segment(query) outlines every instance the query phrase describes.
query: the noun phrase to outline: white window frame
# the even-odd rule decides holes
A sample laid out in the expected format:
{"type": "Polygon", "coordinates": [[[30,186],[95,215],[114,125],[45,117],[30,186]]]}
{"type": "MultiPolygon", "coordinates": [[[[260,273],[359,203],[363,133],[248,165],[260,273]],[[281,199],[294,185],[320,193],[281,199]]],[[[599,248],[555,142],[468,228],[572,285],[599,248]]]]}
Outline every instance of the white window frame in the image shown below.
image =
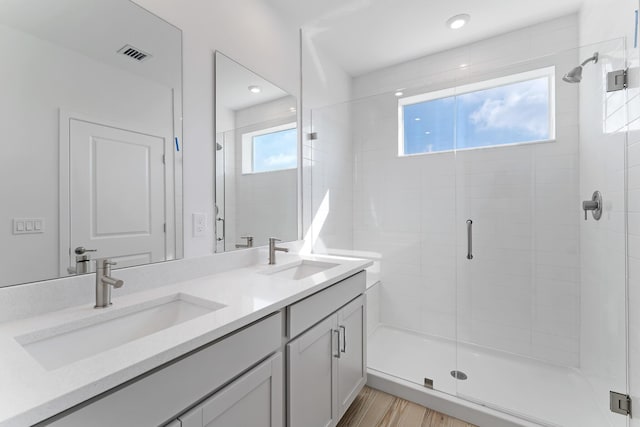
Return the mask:
{"type": "Polygon", "coordinates": [[[552,142],[556,140],[555,101],[555,66],[552,66],[500,77],[492,79],[449,88],[406,97],[398,98],[398,157],[408,157],[451,152],[455,151],[483,149],[546,142],[552,142]],[[410,154],[404,154],[404,106],[451,97],[531,80],[542,78],[543,77],[548,78],[549,84],[549,139],[503,144],[489,145],[478,147],[463,148],[410,154]]]}
{"type": "MultiPolygon", "coordinates": [[[[253,174],[277,172],[287,170],[295,169],[298,167],[296,166],[290,168],[274,169],[276,170],[254,172],[253,168],[254,152],[254,139],[255,137],[278,132],[297,128],[297,123],[295,122],[285,124],[262,129],[242,134],[242,174],[253,174]]],[[[297,143],[296,145],[296,150],[298,150],[297,143]]]]}

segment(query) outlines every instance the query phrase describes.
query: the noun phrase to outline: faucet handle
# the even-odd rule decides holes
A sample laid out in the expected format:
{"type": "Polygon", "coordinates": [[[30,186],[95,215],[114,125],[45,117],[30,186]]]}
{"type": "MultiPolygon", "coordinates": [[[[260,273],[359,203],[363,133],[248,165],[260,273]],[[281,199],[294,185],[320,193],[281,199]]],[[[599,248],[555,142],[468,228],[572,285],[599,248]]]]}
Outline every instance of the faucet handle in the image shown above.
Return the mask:
{"type": "Polygon", "coordinates": [[[271,242],[281,242],[282,240],[278,238],[272,237],[271,236],[268,240],[271,242]]]}
{"type": "Polygon", "coordinates": [[[108,266],[117,265],[117,262],[113,261],[112,261],[108,258],[98,258],[96,259],[95,260],[97,269],[98,268],[107,268],[108,266]]]}

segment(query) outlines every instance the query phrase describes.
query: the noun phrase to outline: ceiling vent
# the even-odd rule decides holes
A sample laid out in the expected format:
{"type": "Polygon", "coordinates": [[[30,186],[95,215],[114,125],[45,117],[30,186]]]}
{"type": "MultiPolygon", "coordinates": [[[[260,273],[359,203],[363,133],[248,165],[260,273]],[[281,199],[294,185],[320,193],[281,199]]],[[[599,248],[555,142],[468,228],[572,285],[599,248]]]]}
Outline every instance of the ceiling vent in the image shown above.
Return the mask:
{"type": "Polygon", "coordinates": [[[135,60],[141,62],[150,57],[151,55],[140,50],[130,45],[126,45],[117,51],[118,52],[135,60]]]}

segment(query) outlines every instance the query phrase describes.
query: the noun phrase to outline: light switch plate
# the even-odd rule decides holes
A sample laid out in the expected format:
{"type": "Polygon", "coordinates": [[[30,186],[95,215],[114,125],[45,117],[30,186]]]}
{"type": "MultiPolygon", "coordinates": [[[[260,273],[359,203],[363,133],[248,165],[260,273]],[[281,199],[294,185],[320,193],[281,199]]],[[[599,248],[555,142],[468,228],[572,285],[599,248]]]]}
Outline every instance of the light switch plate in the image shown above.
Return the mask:
{"type": "Polygon", "coordinates": [[[207,225],[207,215],[204,213],[193,213],[193,237],[203,237],[206,235],[207,225]]]}
{"type": "Polygon", "coordinates": [[[32,234],[37,234],[44,233],[45,229],[45,223],[44,218],[13,218],[13,235],[32,234]]]}

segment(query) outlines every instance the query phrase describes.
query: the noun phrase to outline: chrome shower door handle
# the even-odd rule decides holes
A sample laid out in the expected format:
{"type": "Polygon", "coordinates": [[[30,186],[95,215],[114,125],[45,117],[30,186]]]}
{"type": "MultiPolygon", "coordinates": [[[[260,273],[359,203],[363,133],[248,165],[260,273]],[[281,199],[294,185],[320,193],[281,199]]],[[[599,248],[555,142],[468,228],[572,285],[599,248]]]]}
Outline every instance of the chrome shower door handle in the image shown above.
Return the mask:
{"type": "Polygon", "coordinates": [[[473,259],[472,248],[472,226],[473,222],[470,218],[466,221],[467,227],[467,254],[466,258],[469,260],[473,259]]]}

